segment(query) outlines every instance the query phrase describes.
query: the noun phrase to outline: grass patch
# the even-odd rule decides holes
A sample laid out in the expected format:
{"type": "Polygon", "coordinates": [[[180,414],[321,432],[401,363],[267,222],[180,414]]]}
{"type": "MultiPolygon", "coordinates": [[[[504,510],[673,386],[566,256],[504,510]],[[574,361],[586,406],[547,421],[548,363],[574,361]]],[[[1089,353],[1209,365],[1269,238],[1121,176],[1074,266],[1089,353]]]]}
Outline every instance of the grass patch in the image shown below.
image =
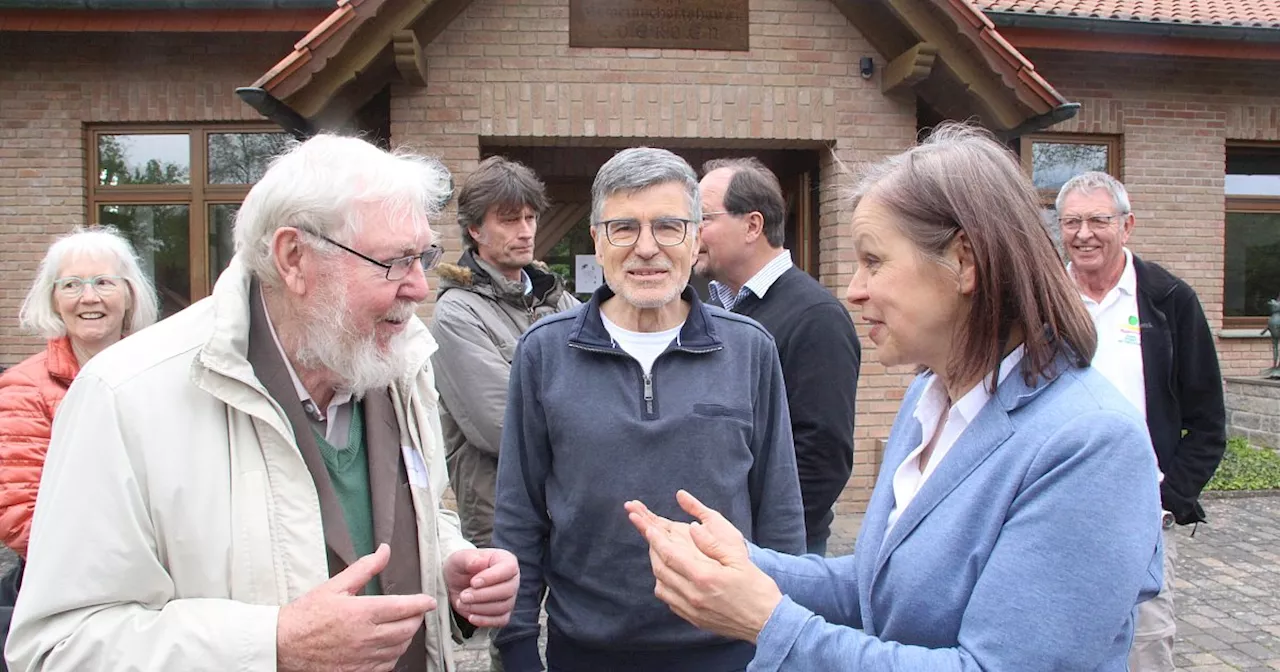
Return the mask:
{"type": "Polygon", "coordinates": [[[1208,491],[1227,491],[1280,489],[1280,454],[1273,450],[1253,447],[1242,437],[1229,439],[1224,457],[1214,476],[1204,489],[1208,491]]]}

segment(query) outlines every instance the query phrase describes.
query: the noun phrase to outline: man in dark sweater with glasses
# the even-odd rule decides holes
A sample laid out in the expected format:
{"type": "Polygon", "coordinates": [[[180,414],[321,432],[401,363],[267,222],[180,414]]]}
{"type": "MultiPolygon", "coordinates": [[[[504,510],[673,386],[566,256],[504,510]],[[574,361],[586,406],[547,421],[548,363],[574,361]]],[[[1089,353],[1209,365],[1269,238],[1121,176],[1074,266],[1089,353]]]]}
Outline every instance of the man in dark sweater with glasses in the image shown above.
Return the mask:
{"type": "Polygon", "coordinates": [[[860,363],[860,344],[847,310],[828,290],[792,263],[790,251],[784,249],[785,201],[777,177],[756,158],[718,159],[705,164],[700,187],[703,210],[699,253],[694,271],[710,280],[710,302],[760,322],[775,338],[785,381],[805,515],[807,552],[825,555],[834,506],[852,472],[855,399],[860,363]]]}

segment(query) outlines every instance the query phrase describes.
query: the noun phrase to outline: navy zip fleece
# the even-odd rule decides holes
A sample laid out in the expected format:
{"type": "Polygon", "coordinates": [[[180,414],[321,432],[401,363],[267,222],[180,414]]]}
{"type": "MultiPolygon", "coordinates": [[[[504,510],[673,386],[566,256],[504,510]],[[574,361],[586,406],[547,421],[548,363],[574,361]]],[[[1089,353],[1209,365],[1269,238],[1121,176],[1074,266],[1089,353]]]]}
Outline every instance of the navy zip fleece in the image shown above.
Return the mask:
{"type": "MultiPolygon", "coordinates": [[[[691,309],[678,338],[656,359],[650,376],[611,340],[601,321],[599,306],[613,294],[602,286],[589,303],[539,321],[521,339],[513,364],[499,465],[494,545],[512,551],[520,561],[520,587],[511,621],[496,637],[508,672],[541,669],[537,646],[539,608],[545,591],[551,636],[573,643],[559,649],[618,654],[619,668],[645,669],[646,657],[668,669],[742,669],[752,649],[693,628],[653,596],[654,583],[646,543],[627,520],[623,502],[637,498],[661,516],[689,522],[675,501],[675,491],[684,488],[724,515],[755,544],[788,553],[803,553],[805,528],[783,378],[773,338],[755,321],[700,302],[691,288],[681,295],[691,309]],[[672,650],[688,649],[688,664],[672,668],[672,650]]],[[[573,668],[572,661],[549,660],[553,666],[573,668]]]]}

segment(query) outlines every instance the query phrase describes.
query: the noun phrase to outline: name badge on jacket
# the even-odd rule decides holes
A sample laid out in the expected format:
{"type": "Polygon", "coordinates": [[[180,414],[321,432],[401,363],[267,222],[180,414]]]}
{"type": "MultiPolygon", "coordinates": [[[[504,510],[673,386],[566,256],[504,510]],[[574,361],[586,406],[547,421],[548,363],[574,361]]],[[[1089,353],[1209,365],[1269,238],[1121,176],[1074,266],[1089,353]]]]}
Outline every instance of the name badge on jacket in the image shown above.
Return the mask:
{"type": "Polygon", "coordinates": [[[428,472],[420,452],[411,446],[407,445],[401,446],[409,482],[413,486],[423,488],[429,488],[428,472]]]}

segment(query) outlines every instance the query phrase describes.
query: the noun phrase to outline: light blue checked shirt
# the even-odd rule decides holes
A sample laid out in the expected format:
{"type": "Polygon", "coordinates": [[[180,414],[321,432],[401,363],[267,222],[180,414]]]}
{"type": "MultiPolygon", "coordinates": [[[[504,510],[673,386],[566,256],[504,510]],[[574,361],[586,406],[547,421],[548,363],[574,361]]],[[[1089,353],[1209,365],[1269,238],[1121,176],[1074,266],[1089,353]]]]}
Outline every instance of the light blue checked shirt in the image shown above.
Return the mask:
{"type": "Polygon", "coordinates": [[[712,294],[726,310],[732,311],[735,305],[744,298],[748,292],[754,293],[758,298],[763,298],[774,282],[793,265],[790,250],[784,249],[747,281],[738,293],[734,295],[729,287],[714,280],[709,283],[709,289],[712,294]]]}

